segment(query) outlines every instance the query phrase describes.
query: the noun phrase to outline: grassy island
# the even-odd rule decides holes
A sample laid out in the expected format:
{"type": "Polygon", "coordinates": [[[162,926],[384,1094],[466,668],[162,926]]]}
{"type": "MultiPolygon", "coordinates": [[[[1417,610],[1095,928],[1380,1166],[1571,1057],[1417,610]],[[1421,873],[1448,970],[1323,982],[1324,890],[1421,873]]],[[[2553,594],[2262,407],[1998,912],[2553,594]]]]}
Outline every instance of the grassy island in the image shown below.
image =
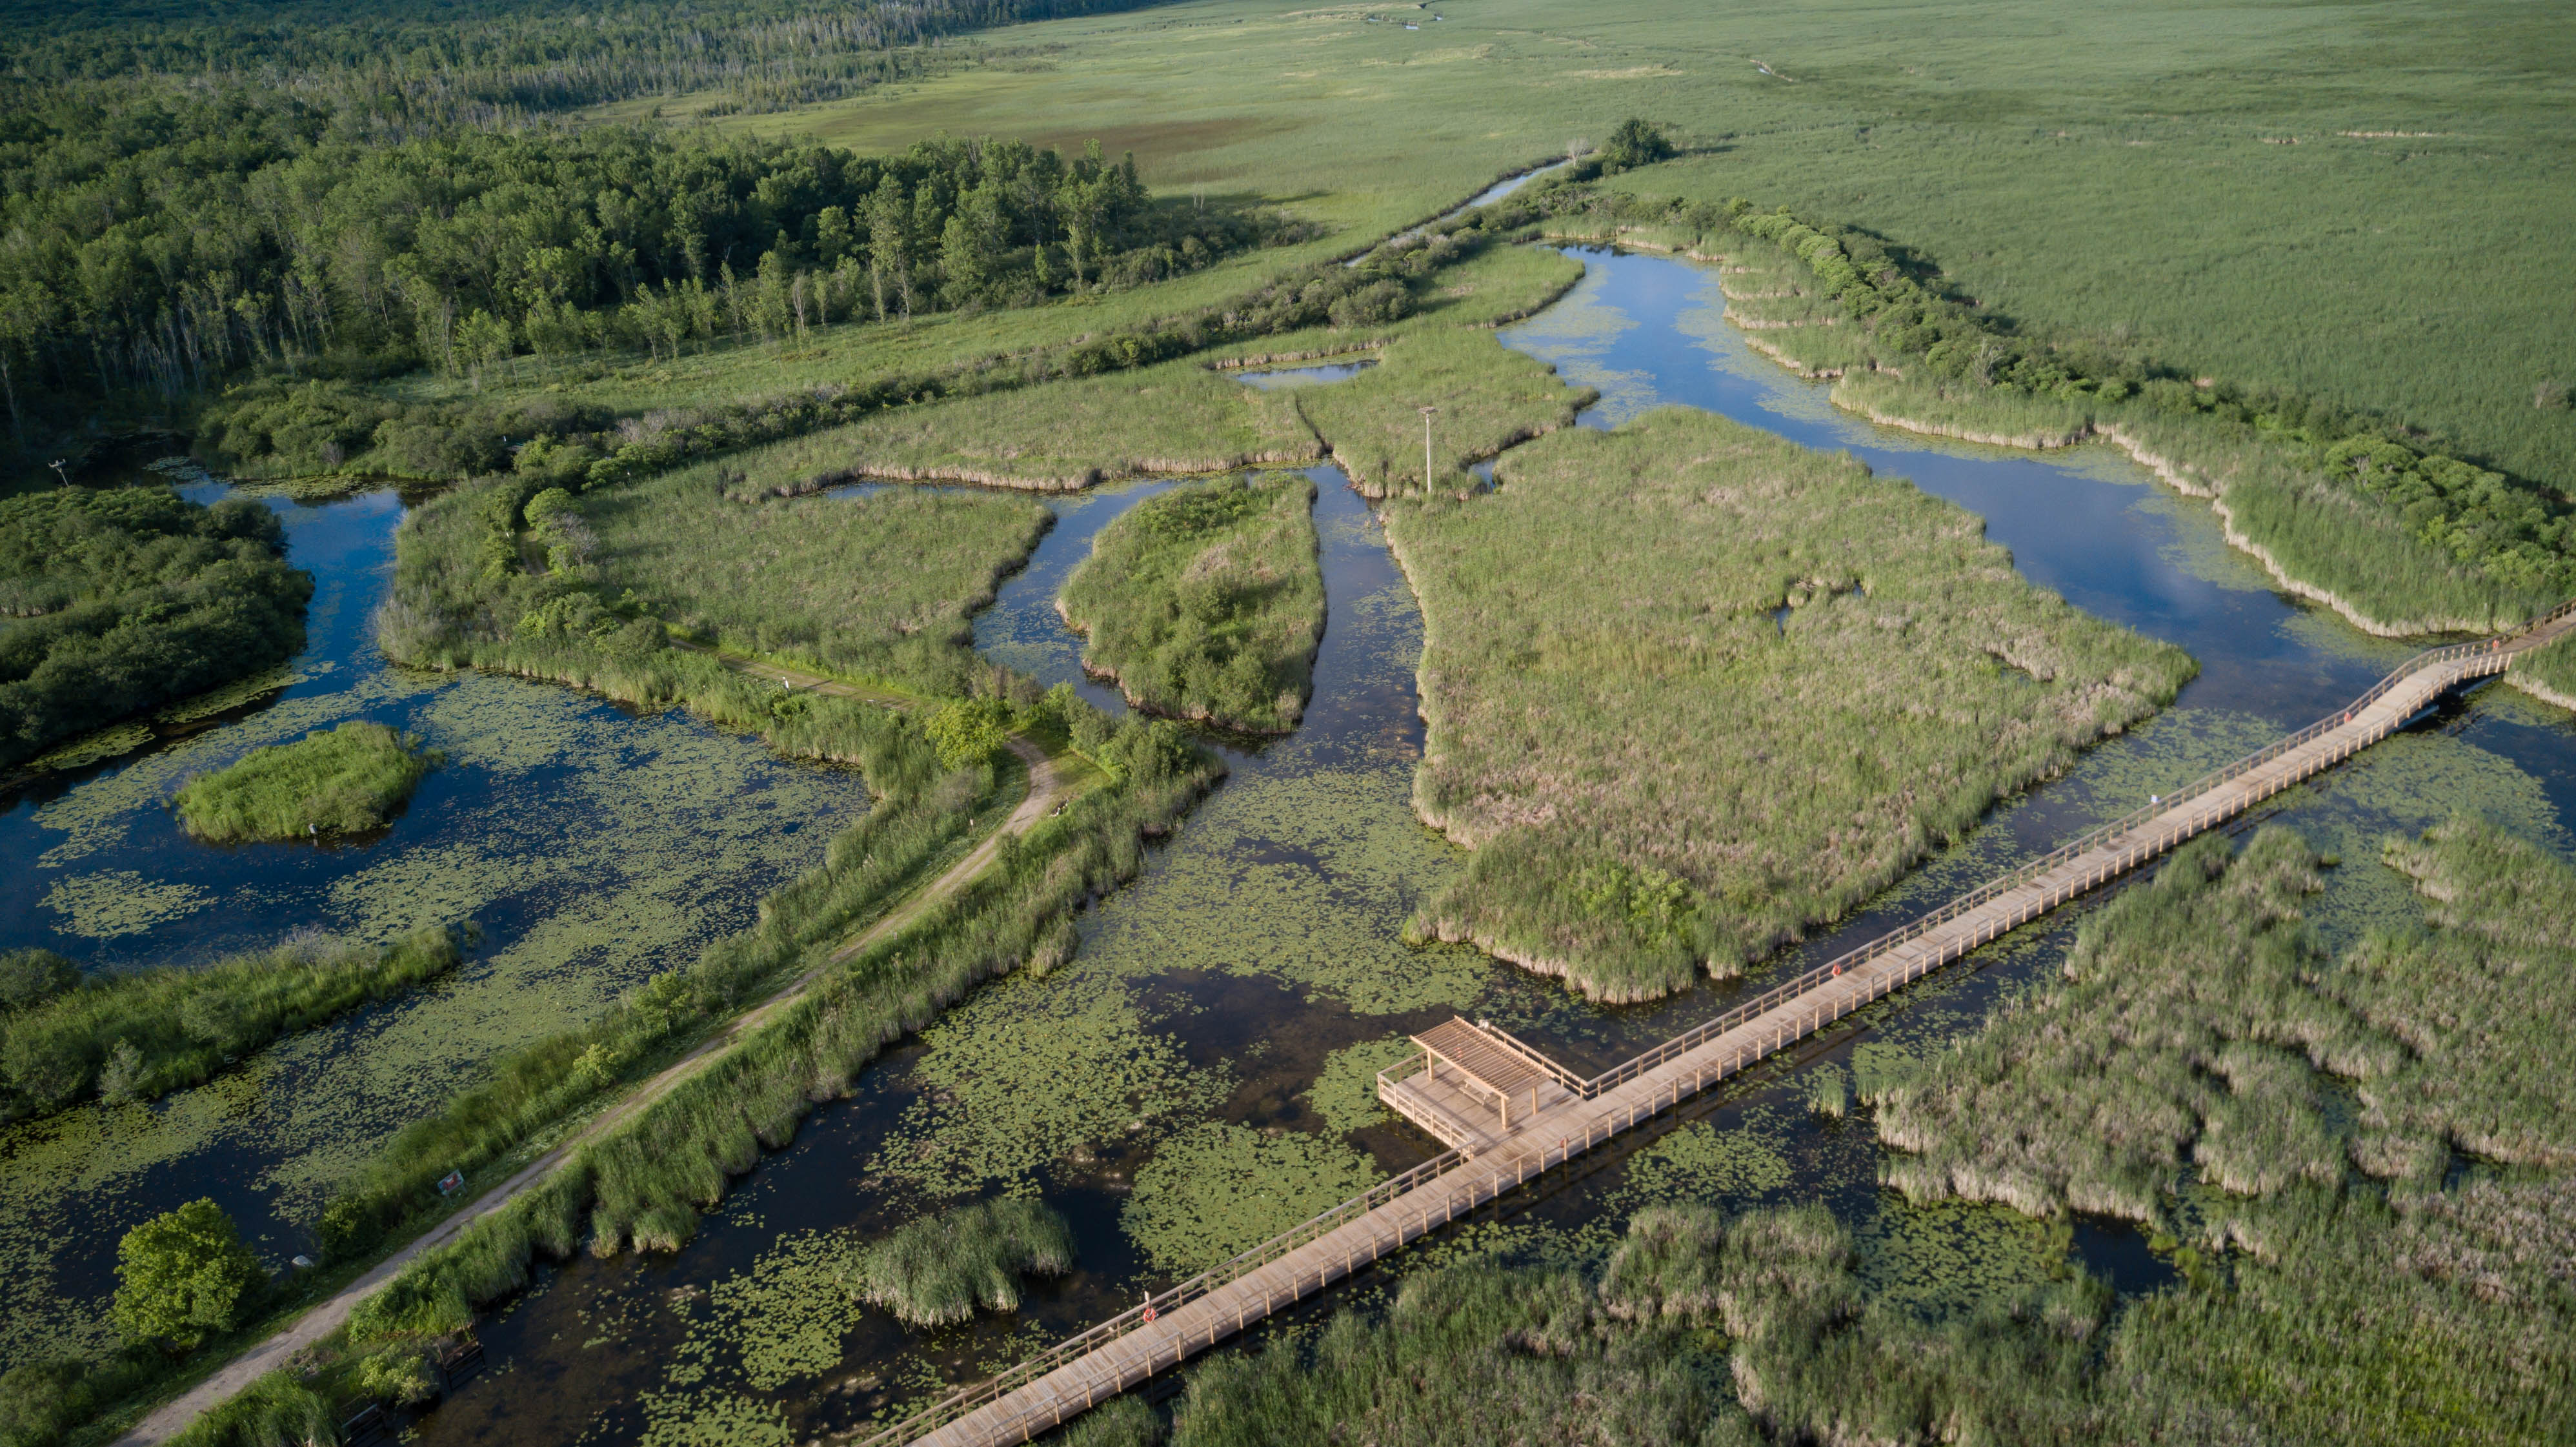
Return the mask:
{"type": "Polygon", "coordinates": [[[1302,475],[1280,475],[1189,484],[1139,503],[1098,535],[1092,554],[1068,581],[1059,606],[1070,623],[1086,635],[1085,667],[1116,679],[1131,703],[1156,712],[1257,732],[1285,732],[1299,720],[1310,688],[1312,661],[1324,625],[1324,597],[1312,514],[1315,486],[1302,475]]]}
{"type": "Polygon", "coordinates": [[[45,1114],[94,1094],[113,1103],[150,1100],[208,1079],[225,1064],[282,1036],[312,1027],[366,1002],[381,999],[445,973],[461,959],[455,937],[447,930],[429,930],[383,947],[297,939],[275,949],[193,969],[164,968],[83,978],[65,962],[35,950],[0,958],[0,971],[12,985],[0,1007],[0,1119],[45,1114]]]}
{"type": "Polygon", "coordinates": [[[1633,1001],[1682,988],[1699,962],[1720,973],[1854,906],[2009,793],[2064,769],[2076,749],[2137,722],[2169,700],[2195,667],[2182,652],[2088,617],[2020,577],[1974,516],[1894,479],[1710,415],[1666,410],[1614,432],[1566,430],[1504,455],[1493,494],[1398,501],[1387,510],[1389,537],[1422,603],[1427,637],[1419,678],[1430,733],[1415,789],[1419,813],[1477,851],[1466,875],[1423,906],[1419,927],[1555,973],[1593,997],[1633,1001]]]}
{"type": "Polygon", "coordinates": [[[1020,1278],[1025,1275],[1059,1275],[1071,1269],[1074,1254],[1071,1232],[1060,1215],[1034,1200],[1002,1199],[962,1207],[911,1222],[869,1249],[861,1263],[861,1296],[918,1328],[967,1321],[978,1308],[999,1312],[1015,1311],[1021,1302],[1020,1278]]]}
{"type": "Polygon", "coordinates": [[[210,507],[189,502],[163,487],[99,490],[65,486],[0,501],[0,770],[24,763],[60,741],[280,664],[301,649],[311,578],[283,562],[282,529],[273,511],[252,500],[230,499],[210,507]]]}
{"type": "Polygon", "coordinates": [[[368,831],[384,827],[430,769],[445,760],[443,755],[383,724],[350,720],[331,730],[315,730],[296,743],[259,748],[222,770],[190,780],[172,799],[189,834],[208,841],[274,840],[368,831]]]}

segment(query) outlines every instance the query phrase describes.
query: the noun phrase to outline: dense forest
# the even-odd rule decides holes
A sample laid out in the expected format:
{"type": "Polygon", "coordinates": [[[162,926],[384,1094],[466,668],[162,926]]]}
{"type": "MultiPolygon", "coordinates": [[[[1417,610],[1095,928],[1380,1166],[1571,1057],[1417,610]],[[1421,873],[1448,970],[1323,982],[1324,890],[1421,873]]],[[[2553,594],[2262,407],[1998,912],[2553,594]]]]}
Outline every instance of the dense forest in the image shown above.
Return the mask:
{"type": "Polygon", "coordinates": [[[1138,8],[1138,0],[887,0],[840,6],[793,0],[701,0],[677,15],[663,6],[567,7],[550,0],[398,4],[385,0],[177,5],[142,0],[105,6],[31,0],[0,6],[9,23],[0,47],[0,74],[46,87],[86,82],[251,84],[360,111],[379,123],[411,127],[494,121],[645,96],[715,91],[715,111],[768,110],[846,95],[923,70],[925,57],[906,50],[949,35],[1024,21],[1138,8]]]}
{"type": "Polygon", "coordinates": [[[282,528],[275,514],[255,500],[231,499],[209,507],[185,501],[165,489],[58,489],[0,502],[0,770],[24,762],[58,741],[285,661],[302,647],[311,578],[282,561],[282,528]]]}
{"type": "Polygon", "coordinates": [[[940,139],[888,159],[646,123],[579,128],[549,111],[636,96],[772,85],[762,105],[835,94],[930,63],[919,41],[962,28],[1117,6],[1048,0],[962,0],[833,12],[756,2],[716,8],[686,28],[642,11],[593,16],[533,5],[400,13],[385,5],[305,15],[299,7],[199,20],[26,15],[0,84],[0,389],[15,446],[30,455],[85,427],[186,423],[196,402],[252,371],[362,380],[426,368],[469,377],[500,358],[601,348],[666,351],[719,336],[781,337],[827,321],[994,304],[1162,278],[1279,234],[1275,217],[1152,207],[1131,165],[1009,143],[940,139]]]}

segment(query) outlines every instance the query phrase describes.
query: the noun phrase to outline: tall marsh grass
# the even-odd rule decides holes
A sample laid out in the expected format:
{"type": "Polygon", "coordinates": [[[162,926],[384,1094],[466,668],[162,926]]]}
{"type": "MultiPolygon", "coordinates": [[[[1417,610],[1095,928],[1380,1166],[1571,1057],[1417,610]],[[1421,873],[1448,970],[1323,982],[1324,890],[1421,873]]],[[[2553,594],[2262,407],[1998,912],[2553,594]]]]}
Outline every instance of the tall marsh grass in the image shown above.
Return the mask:
{"type": "Polygon", "coordinates": [[[2473,464],[2407,427],[2282,388],[2252,389],[2192,374],[2086,338],[2057,342],[2024,336],[1931,281],[1921,264],[1876,237],[1735,200],[1723,205],[1551,186],[1532,199],[1555,213],[1550,230],[1616,241],[1635,225],[1727,262],[1730,311],[1751,345],[1805,375],[1839,377],[1833,400],[1879,422],[2004,446],[2053,447],[2108,436],[2174,485],[2216,499],[2233,542],[2260,557],[2291,589],[2330,603],[2370,631],[2391,634],[2509,628],[2576,593],[2576,513],[2554,489],[2473,464]]]}
{"type": "Polygon", "coordinates": [[[256,749],[225,769],[191,779],[177,791],[172,801],[190,835],[210,841],[273,840],[366,831],[384,827],[442,755],[382,724],[349,720],[330,730],[314,730],[299,742],[256,749]]]}
{"type": "Polygon", "coordinates": [[[1483,328],[1426,326],[1394,337],[1378,354],[1379,364],[1351,379],[1290,394],[1301,397],[1306,415],[1362,494],[1377,498],[1425,489],[1424,405],[1438,409],[1430,419],[1432,486],[1453,490],[1474,485],[1463,469],[1516,443],[1572,425],[1576,413],[1598,396],[1589,389],[1571,389],[1557,379],[1552,366],[1503,346],[1483,328]]]}
{"type": "Polygon", "coordinates": [[[1325,602],[1313,519],[1314,483],[1293,473],[1186,485],[1136,504],[1100,533],[1090,556],[1069,579],[1058,603],[1067,620],[1086,636],[1085,668],[1116,678],[1131,704],[1161,713],[1253,732],[1284,732],[1296,726],[1311,688],[1311,666],[1323,630],[1325,602]]]}
{"type": "Polygon", "coordinates": [[[555,567],[535,529],[520,526],[525,487],[510,480],[468,485],[415,509],[398,535],[395,592],[380,636],[395,658],[424,666],[489,668],[603,686],[574,672],[703,678],[713,671],[668,658],[665,623],[735,650],[773,654],[832,673],[874,679],[932,695],[963,693],[984,670],[971,651],[971,612],[991,599],[999,577],[1022,561],[1052,518],[1033,500],[892,490],[860,499],[809,498],[755,507],[727,500],[712,468],[697,469],[587,494],[549,521],[557,533],[569,517],[588,534],[580,555],[555,567]]]}
{"type": "Polygon", "coordinates": [[[2183,1427],[2232,1440],[2545,1443],[2576,1433],[2576,1312],[2564,1265],[2576,1243],[2576,1138],[2560,1102],[2576,964],[2565,924],[2576,872],[2550,852],[2476,821],[2457,820],[2388,847],[2387,861],[2414,880],[2426,912],[2422,923],[2378,930],[2336,960],[2299,917],[2321,862],[2294,834],[2265,828],[2237,851],[2221,836],[2201,838],[2087,921],[2059,979],[2011,1006],[1962,1044],[1876,1091],[1880,1135],[1903,1151],[1884,1173],[1912,1196],[2003,1200],[2027,1212],[2103,1211],[2147,1220],[2185,1279],[2121,1315],[2082,1382],[2104,1416],[2099,1440],[2150,1440],[2183,1427]]]}
{"type": "Polygon", "coordinates": [[[146,1101],[204,1082],[227,1064],[285,1035],[316,1026],[360,1005],[430,981],[454,967],[461,956],[456,936],[434,928],[382,947],[346,944],[318,936],[288,940],[275,948],[192,969],[162,968],[102,975],[0,1014],[0,1119],[46,1114],[94,1094],[114,1103],[146,1101]]]}
{"type": "Polygon", "coordinates": [[[1972,515],[1860,466],[1703,413],[1655,412],[1617,431],[1567,430],[1504,455],[1493,494],[1397,502],[1387,510],[1388,537],[1422,604],[1427,634],[1419,681],[1430,734],[1414,791],[1418,813],[1476,851],[1465,874],[1423,905],[1415,927],[1556,973],[1592,997],[1634,1001],[1684,988],[1699,965],[1720,974],[1853,907],[2012,792],[2065,769],[2079,748],[2141,720],[2170,699],[2195,668],[2182,652],[2088,617],[2021,578],[1972,515]]]}
{"type": "Polygon", "coordinates": [[[1073,1237],[1062,1217],[1039,1201],[1004,1198],[960,1207],[910,1222],[868,1249],[860,1265],[859,1295],[914,1327],[935,1327],[969,1320],[978,1308],[998,1312],[1016,1311],[1021,1303],[1020,1278],[1025,1275],[1059,1275],[1071,1269],[1074,1257],[1073,1237]]]}

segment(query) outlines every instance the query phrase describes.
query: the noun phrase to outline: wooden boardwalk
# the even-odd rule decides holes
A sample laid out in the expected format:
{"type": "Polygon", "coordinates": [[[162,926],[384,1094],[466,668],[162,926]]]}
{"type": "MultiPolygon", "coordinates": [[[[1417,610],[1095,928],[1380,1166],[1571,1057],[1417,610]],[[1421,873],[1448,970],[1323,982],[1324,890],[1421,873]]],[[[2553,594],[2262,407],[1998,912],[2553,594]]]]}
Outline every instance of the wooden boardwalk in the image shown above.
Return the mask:
{"type": "Polygon", "coordinates": [[[2453,686],[2506,671],[2517,656],[2576,628],[2576,604],[2568,604],[2516,637],[2420,653],[2347,708],[1952,902],[1586,1081],[1491,1027],[1453,1020],[1420,1038],[1449,1070],[1432,1080],[1420,1061],[1380,1075],[1380,1097],[1453,1149],[990,1380],[959,1392],[913,1418],[866,1439],[866,1447],[927,1441],[941,1447],[1003,1447],[1027,1441],[1342,1279],[1425,1234],[2068,901],[2155,858],[2387,736],[2453,686]],[[1498,1096],[1515,1098],[1506,1127],[1498,1096]]]}

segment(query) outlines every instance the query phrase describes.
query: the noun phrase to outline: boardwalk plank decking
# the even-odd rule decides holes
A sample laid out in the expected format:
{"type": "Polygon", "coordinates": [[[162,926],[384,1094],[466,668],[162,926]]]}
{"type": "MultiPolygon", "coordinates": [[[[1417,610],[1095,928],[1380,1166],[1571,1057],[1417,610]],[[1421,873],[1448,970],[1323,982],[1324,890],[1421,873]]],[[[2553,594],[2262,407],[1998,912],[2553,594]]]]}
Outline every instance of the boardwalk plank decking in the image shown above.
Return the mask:
{"type": "Polygon", "coordinates": [[[2515,657],[2576,628],[2576,603],[2556,610],[2519,636],[2420,653],[2347,709],[1859,948],[1589,1080],[1581,1080],[1501,1031],[1456,1019],[1424,1035],[1445,1061],[1475,1060],[1484,1089],[1413,1073],[1420,1063],[1380,1074],[1380,1098],[1453,1149],[1230,1261],[865,1441],[871,1447],[926,1441],[941,1447],[1008,1447],[1036,1436],[1360,1269],[1431,1231],[2056,907],[2149,861],[2389,735],[2450,687],[2505,671],[2515,657]],[[1492,1096],[1504,1084],[1519,1096],[1508,1127],[1492,1096]]]}

